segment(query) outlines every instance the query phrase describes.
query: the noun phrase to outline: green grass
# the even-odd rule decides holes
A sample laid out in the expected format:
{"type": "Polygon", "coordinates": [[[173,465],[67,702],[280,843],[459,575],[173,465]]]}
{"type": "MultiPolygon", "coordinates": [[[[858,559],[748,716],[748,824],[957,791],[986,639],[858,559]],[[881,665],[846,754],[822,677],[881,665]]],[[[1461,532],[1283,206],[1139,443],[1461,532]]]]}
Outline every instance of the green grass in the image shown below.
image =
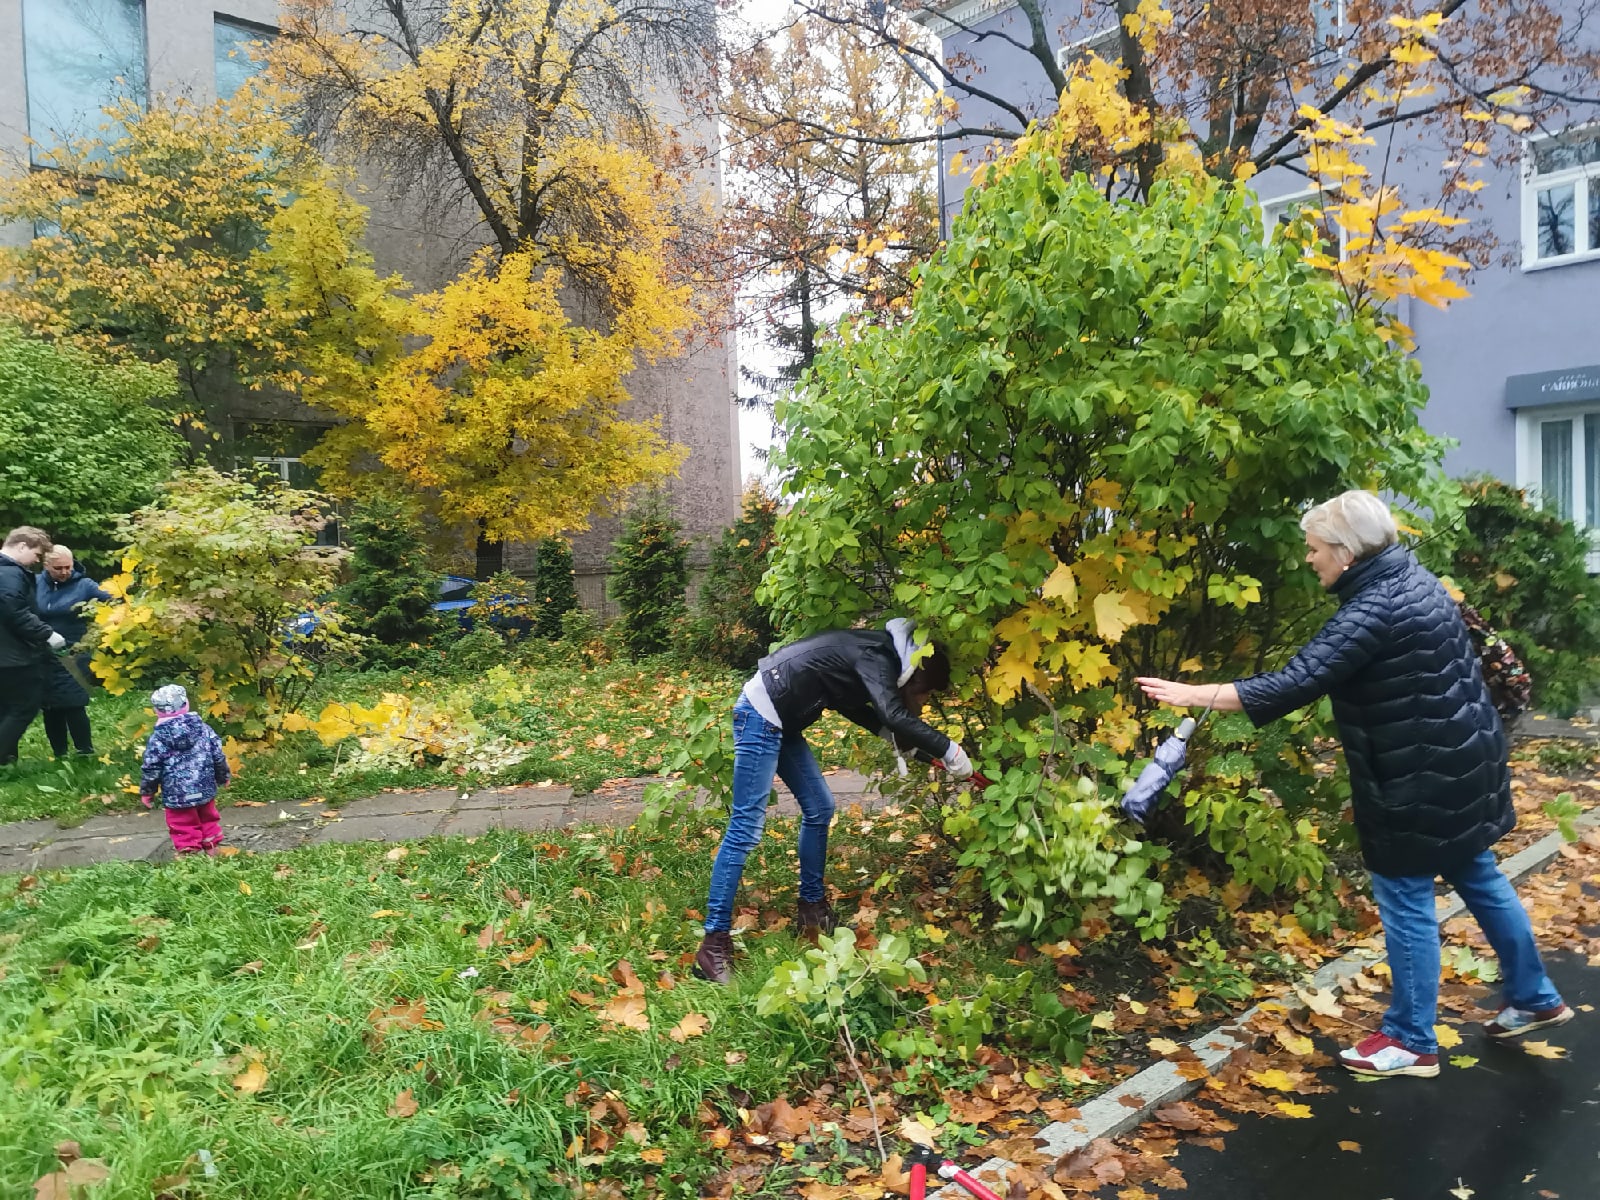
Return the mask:
{"type": "MultiPolygon", "coordinates": [[[[650,1174],[663,1195],[690,1196],[719,1159],[704,1141],[706,1108],[736,1128],[740,1091],[762,1100],[807,1085],[828,1070],[829,1042],[754,1014],[753,996],[773,964],[801,948],[786,931],[749,936],[736,988],[720,989],[688,977],[708,868],[717,830],[708,827],[650,839],[630,830],[429,840],[399,858],[385,845],[319,847],[278,855],[183,861],[164,867],[118,864],[0,884],[0,1124],[0,1196],[24,1195],[51,1166],[53,1144],[74,1139],[113,1170],[96,1200],[152,1196],[152,1180],[181,1173],[196,1150],[209,1149],[221,1170],[186,1194],[214,1197],[432,1197],[552,1195],[543,1172],[616,1181],[632,1196],[650,1174]],[[607,1026],[596,1013],[619,990],[610,973],[626,958],[646,984],[650,1033],[607,1026]],[[430,1027],[399,1027],[379,1038],[369,1015],[403,1001],[424,1001],[430,1027]],[[480,1014],[497,1000],[518,1029],[551,1025],[549,1040],[528,1049],[494,1030],[480,1014]],[[663,1035],[691,1011],[710,1018],[706,1034],[677,1043],[663,1035]],[[259,1094],[243,1093],[232,1082],[258,1060],[268,1075],[259,1094]],[[386,1115],[398,1095],[409,1090],[419,1109],[409,1119],[386,1115]],[[592,1127],[594,1105],[608,1096],[626,1108],[626,1123],[610,1108],[592,1127]],[[643,1127],[645,1145],[621,1136],[627,1122],[643,1127]],[[506,965],[508,954],[537,945],[524,964],[506,965]],[[582,1157],[566,1157],[577,1136],[588,1138],[582,1157]],[[492,923],[496,944],[480,949],[481,932],[492,923]],[[595,1128],[612,1141],[596,1151],[595,1128]]],[[[777,823],[749,865],[747,894],[787,915],[793,901],[793,825],[777,823]]]]}
{"type": "MultiPolygon", "coordinates": [[[[529,746],[533,753],[509,770],[470,779],[475,786],[550,780],[588,792],[608,778],[654,773],[675,734],[673,711],[690,690],[731,701],[741,677],[713,666],[688,669],[673,661],[615,662],[586,667],[580,659],[541,647],[542,655],[527,664],[507,663],[530,683],[540,702],[489,717],[493,729],[529,746]]],[[[0,769],[0,822],[51,816],[71,825],[97,813],[135,810],[140,744],[152,718],[146,707],[146,688],[117,697],[96,691],[89,710],[100,759],[52,761],[40,721],[24,735],[18,767],[0,769]]],[[[266,801],[320,799],[335,804],[393,787],[449,786],[462,782],[455,774],[427,768],[334,773],[348,750],[325,746],[312,733],[295,733],[270,748],[248,753],[235,784],[222,799],[266,801]]],[[[375,704],[386,691],[424,699],[473,683],[474,676],[415,672],[338,672],[325,677],[302,708],[313,716],[331,700],[375,704]]]]}

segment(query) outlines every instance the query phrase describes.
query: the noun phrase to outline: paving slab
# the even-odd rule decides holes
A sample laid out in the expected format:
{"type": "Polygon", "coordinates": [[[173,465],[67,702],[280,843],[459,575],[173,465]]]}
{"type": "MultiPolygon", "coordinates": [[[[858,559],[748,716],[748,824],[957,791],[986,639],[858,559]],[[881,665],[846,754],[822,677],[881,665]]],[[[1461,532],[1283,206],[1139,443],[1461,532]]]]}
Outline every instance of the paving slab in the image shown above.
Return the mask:
{"type": "Polygon", "coordinates": [[[16,848],[31,847],[60,837],[62,833],[60,825],[54,819],[37,819],[14,822],[0,826],[0,848],[16,848]]]}
{"type": "Polygon", "coordinates": [[[259,806],[231,806],[218,810],[224,827],[257,827],[295,822],[309,822],[316,818],[321,806],[308,808],[300,806],[299,801],[259,806]]]}
{"type": "Polygon", "coordinates": [[[52,869],[92,865],[114,861],[158,861],[164,853],[171,854],[170,838],[164,833],[129,836],[87,838],[53,843],[42,848],[34,853],[31,869],[52,869]]]}
{"type": "Polygon", "coordinates": [[[445,819],[445,814],[435,812],[411,815],[373,816],[333,821],[319,829],[310,839],[311,844],[346,843],[365,841],[396,841],[420,839],[434,834],[445,819]]]}
{"type": "MultiPolygon", "coordinates": [[[[1536,1057],[1463,1028],[1463,1044],[1441,1053],[1441,1076],[1431,1080],[1404,1078],[1362,1083],[1336,1067],[1318,1073],[1334,1092],[1292,1098],[1311,1106],[1311,1120],[1281,1120],[1229,1113],[1240,1129],[1225,1135],[1222,1153],[1184,1145],[1175,1160],[1193,1195],[1249,1199],[1293,1196],[1295,1200],[1405,1200],[1473,1196],[1480,1200],[1533,1200],[1537,1197],[1588,1200],[1600,1195],[1600,1015],[1580,1012],[1571,1024],[1531,1035],[1567,1051],[1566,1057],[1554,1060],[1536,1057]],[[1449,1057],[1465,1055],[1479,1060],[1468,1069],[1450,1066],[1449,1057]],[[1340,1141],[1358,1143],[1360,1152],[1340,1150],[1340,1141]]],[[[1546,966],[1569,1005],[1600,1004],[1600,969],[1587,968],[1580,956],[1546,955],[1546,966]]],[[[1336,1044],[1324,1041],[1318,1048],[1332,1055],[1336,1044]]]]}
{"type": "Polygon", "coordinates": [[[104,837],[126,836],[150,832],[165,833],[165,825],[158,804],[154,810],[131,813],[97,815],[79,825],[68,828],[56,828],[51,840],[57,841],[104,837]]]}
{"type": "Polygon", "coordinates": [[[437,832],[445,836],[476,836],[493,829],[503,829],[542,832],[563,827],[567,822],[565,809],[550,807],[523,807],[479,808],[462,810],[448,818],[437,832]]]}
{"type": "Polygon", "coordinates": [[[342,819],[451,811],[456,803],[457,792],[435,790],[421,793],[390,793],[351,802],[340,806],[337,811],[342,819]]]}
{"type": "Polygon", "coordinates": [[[534,785],[491,789],[470,793],[455,804],[458,810],[523,807],[528,808],[565,807],[573,800],[573,790],[569,787],[539,787],[534,785]]]}
{"type": "Polygon", "coordinates": [[[578,798],[563,810],[563,825],[597,824],[619,826],[631,824],[643,810],[643,804],[635,800],[607,799],[592,796],[578,798]]]}

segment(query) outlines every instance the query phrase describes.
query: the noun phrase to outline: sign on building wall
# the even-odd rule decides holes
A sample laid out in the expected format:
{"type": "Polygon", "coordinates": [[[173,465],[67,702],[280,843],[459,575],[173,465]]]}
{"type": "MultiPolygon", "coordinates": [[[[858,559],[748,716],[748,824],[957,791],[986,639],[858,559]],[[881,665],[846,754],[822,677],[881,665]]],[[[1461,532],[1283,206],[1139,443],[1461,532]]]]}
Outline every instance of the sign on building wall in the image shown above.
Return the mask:
{"type": "Polygon", "coordinates": [[[1600,399],[1600,365],[1510,376],[1506,380],[1506,406],[1510,409],[1592,401],[1600,399]]]}

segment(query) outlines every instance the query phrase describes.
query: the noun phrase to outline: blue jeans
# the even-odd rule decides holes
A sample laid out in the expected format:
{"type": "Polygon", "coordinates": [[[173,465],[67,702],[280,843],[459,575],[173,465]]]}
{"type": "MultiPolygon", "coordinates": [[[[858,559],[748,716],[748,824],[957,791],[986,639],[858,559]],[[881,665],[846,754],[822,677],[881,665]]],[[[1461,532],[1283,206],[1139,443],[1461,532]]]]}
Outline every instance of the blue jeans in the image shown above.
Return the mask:
{"type": "Polygon", "coordinates": [[[731,930],[734,901],[746,859],[761,840],[775,775],[780,777],[794,795],[802,812],[798,844],[800,900],[813,902],[824,900],[823,874],[829,828],[835,809],[834,800],[807,742],[800,732],[786,732],[768,722],[742,694],[733,709],[734,756],[732,805],[728,824],[712,869],[705,930],[712,932],[731,930]]]}
{"type": "MultiPolygon", "coordinates": [[[[1434,1029],[1441,964],[1440,938],[1433,877],[1390,877],[1372,873],[1372,889],[1384,927],[1393,988],[1391,1004],[1381,1030],[1416,1054],[1433,1054],[1438,1050],[1434,1029]]],[[[1506,1006],[1537,1011],[1558,1007],[1563,1001],[1545,972],[1526,912],[1491,850],[1487,850],[1444,876],[1474,916],[1498,957],[1506,1006]]]]}

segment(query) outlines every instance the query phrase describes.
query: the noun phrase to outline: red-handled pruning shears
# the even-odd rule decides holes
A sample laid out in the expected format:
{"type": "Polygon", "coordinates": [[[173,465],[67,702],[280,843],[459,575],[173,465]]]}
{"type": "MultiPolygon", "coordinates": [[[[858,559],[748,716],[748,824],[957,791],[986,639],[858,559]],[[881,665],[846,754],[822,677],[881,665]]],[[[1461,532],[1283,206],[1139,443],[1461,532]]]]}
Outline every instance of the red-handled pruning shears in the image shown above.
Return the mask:
{"type": "Polygon", "coordinates": [[[910,1173],[909,1200],[925,1200],[928,1173],[931,1168],[938,1178],[954,1182],[978,1200],[1003,1200],[1003,1198],[953,1162],[945,1159],[936,1150],[918,1145],[913,1149],[910,1161],[910,1173]]]}
{"type": "MultiPolygon", "coordinates": [[[[992,786],[993,781],[975,769],[967,779],[972,785],[981,789],[985,789],[992,786]]],[[[933,760],[933,765],[939,769],[948,771],[948,768],[942,759],[933,760]]]]}

